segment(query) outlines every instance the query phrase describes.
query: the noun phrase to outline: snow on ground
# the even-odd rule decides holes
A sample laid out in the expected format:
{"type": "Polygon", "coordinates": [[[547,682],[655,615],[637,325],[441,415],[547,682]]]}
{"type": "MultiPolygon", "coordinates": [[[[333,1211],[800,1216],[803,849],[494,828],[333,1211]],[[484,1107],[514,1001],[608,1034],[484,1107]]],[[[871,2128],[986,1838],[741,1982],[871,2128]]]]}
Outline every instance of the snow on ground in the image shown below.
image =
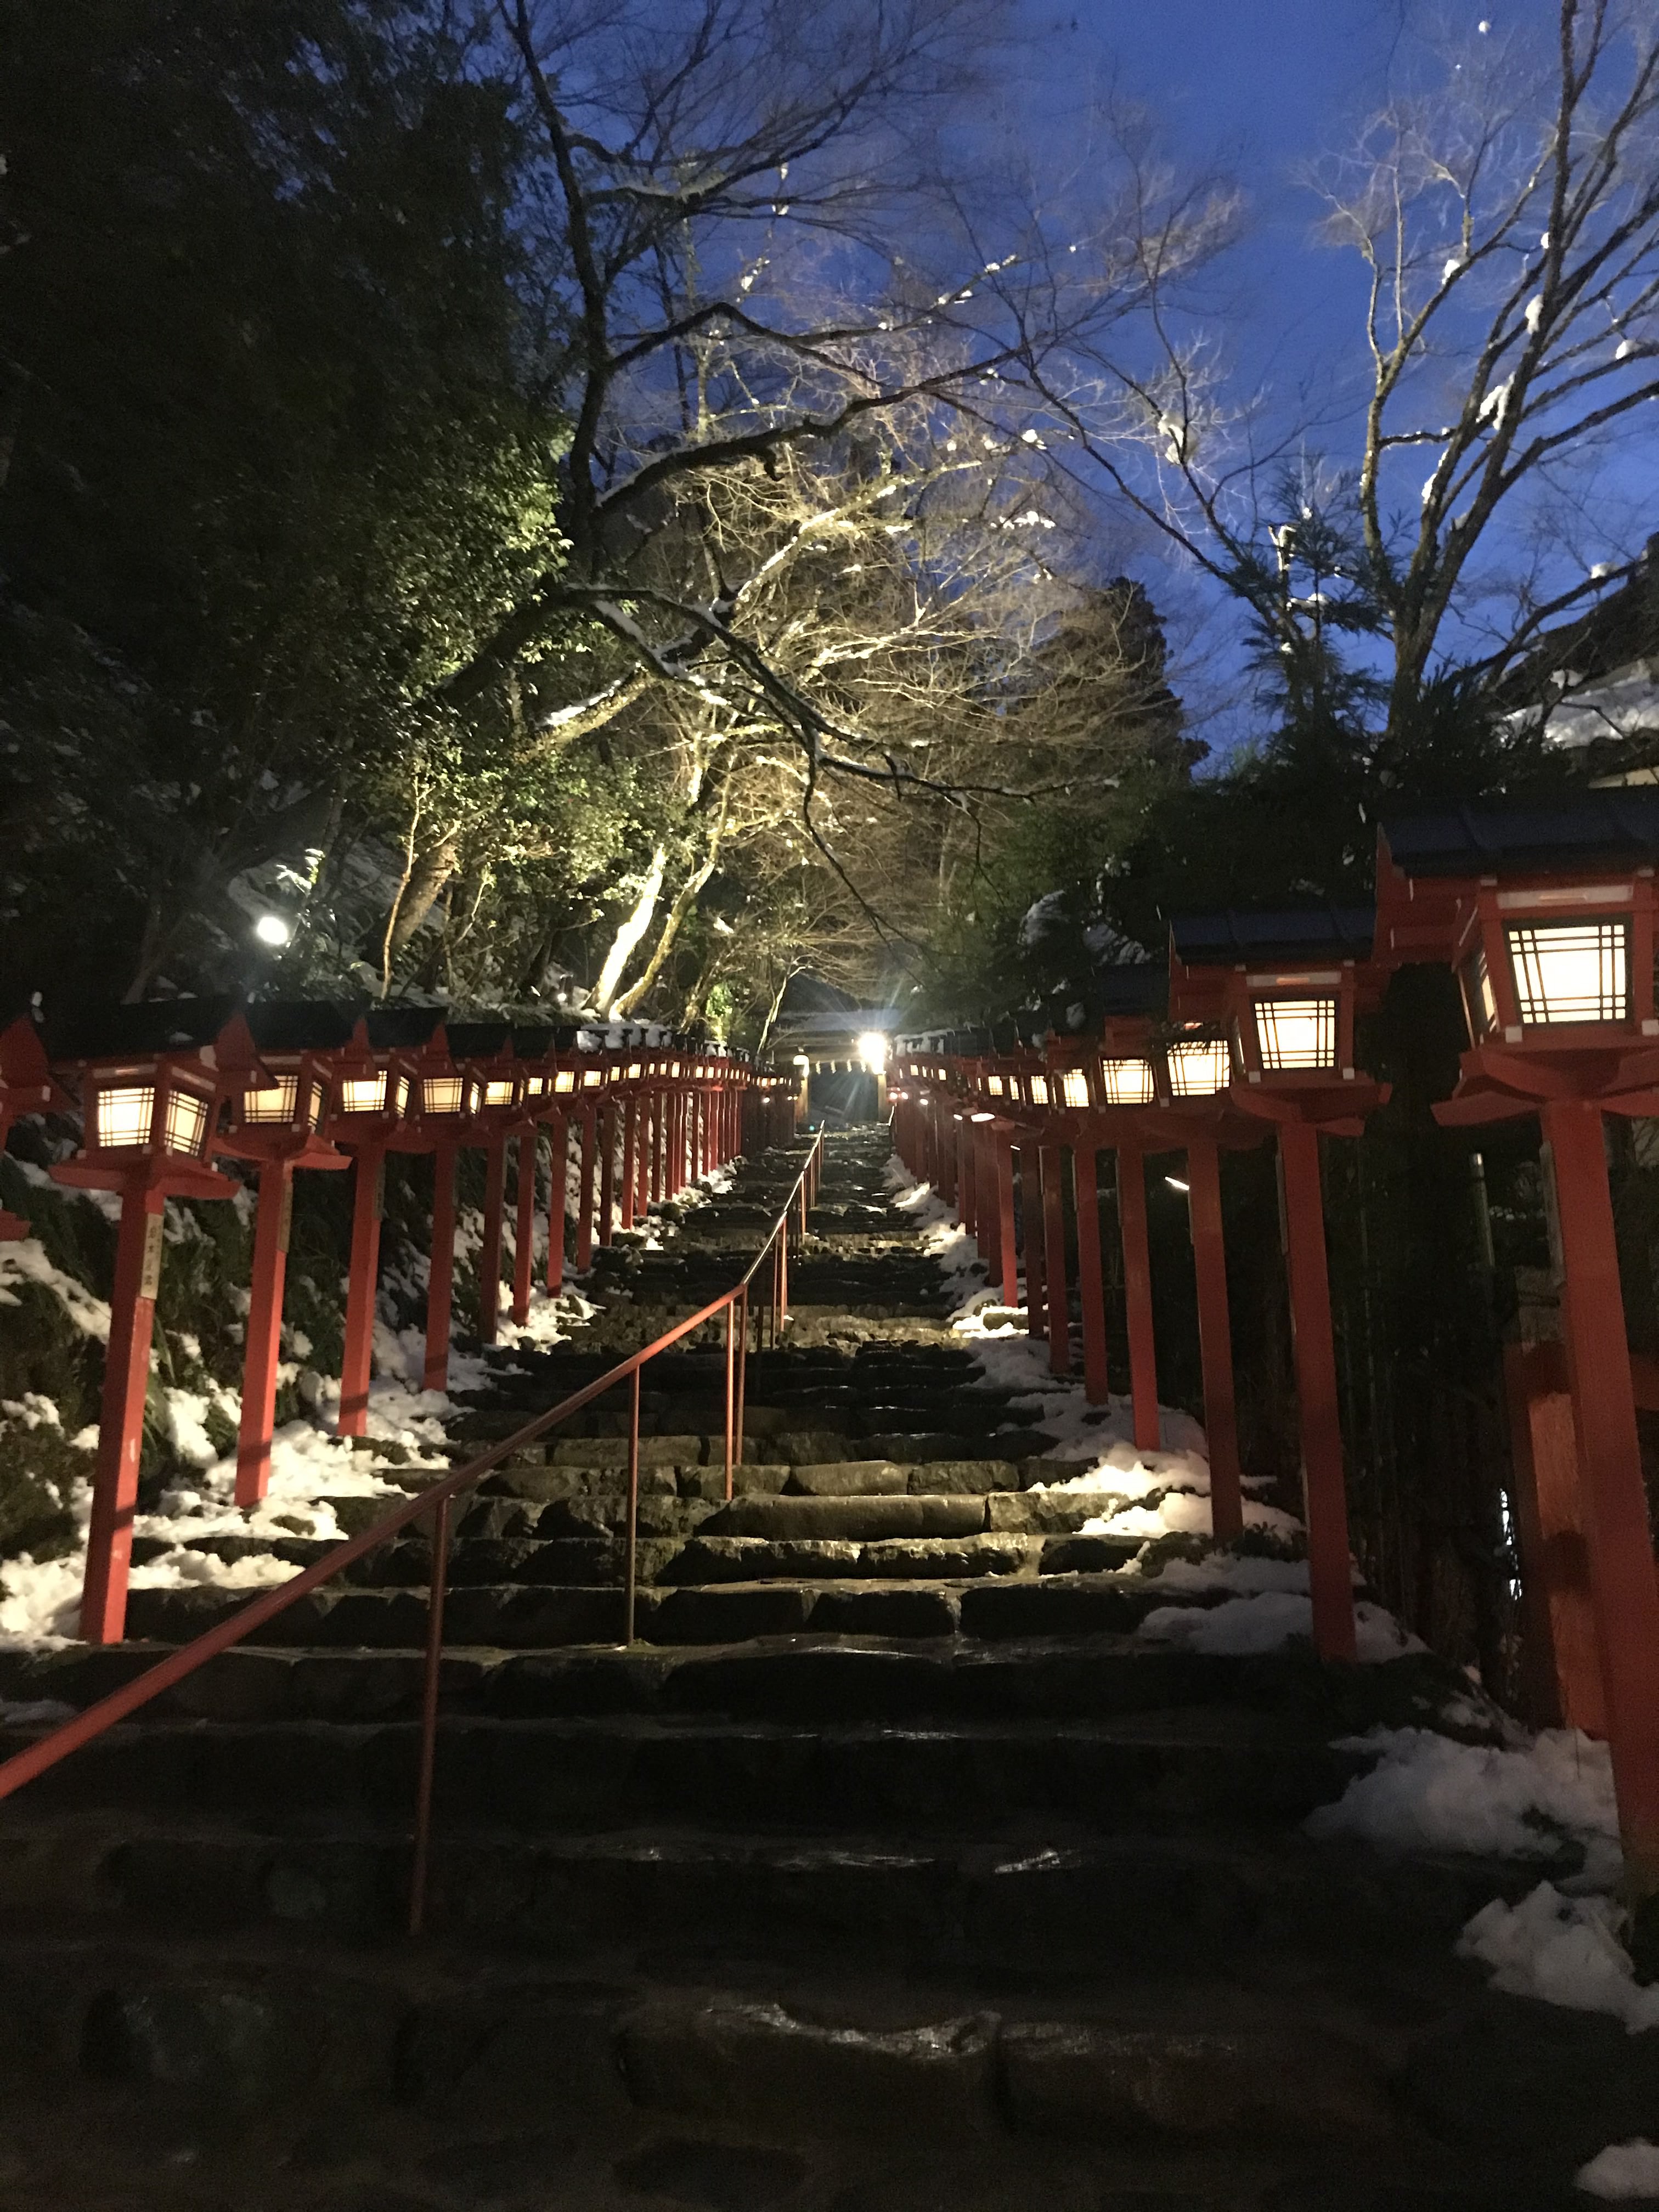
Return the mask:
{"type": "MultiPolygon", "coordinates": [[[[306,1413],[275,1431],[268,1496],[257,1508],[244,1510],[234,1505],[235,1454],[221,1456],[209,1435],[211,1413],[235,1425],[241,1412],[239,1393],[210,1380],[197,1389],[159,1383],[154,1396],[181,1473],[149,1511],[135,1516],[134,1537],[164,1541],[169,1548],[131,1571],[131,1589],[198,1586],[252,1590],[287,1580],[299,1569],[266,1553],[234,1560],[186,1547],[201,1538],[232,1536],[342,1540],[344,1534],[328,1499],[337,1496],[403,1496],[349,1440],[336,1436],[340,1385],[291,1359],[278,1367],[278,1382],[294,1386],[306,1413]]],[[[398,1446],[409,1463],[443,1461],[447,1424],[460,1410],[453,1395],[486,1387],[493,1371],[486,1358],[451,1349],[448,1394],[423,1390],[424,1335],[420,1328],[394,1329],[383,1318],[376,1322],[366,1433],[374,1442],[398,1446]]],[[[78,1528],[76,1546],[63,1557],[38,1560],[26,1553],[0,1565],[0,1648],[55,1647],[75,1638],[84,1573],[91,1484],[80,1479],[66,1502],[78,1528]]],[[[0,1246],[0,1304],[17,1302],[9,1283],[36,1281],[52,1291],[72,1322],[88,1336],[107,1341],[109,1307],[49,1262],[38,1240],[27,1238],[0,1246]]],[[[525,1326],[504,1318],[500,1337],[504,1346],[551,1345],[596,1310],[577,1292],[553,1297],[538,1290],[525,1326]]],[[[0,1405],[0,1416],[27,1429],[60,1424],[56,1403],[33,1393],[0,1405]]],[[[70,1440],[89,1454],[98,1443],[95,1425],[70,1440]]],[[[173,1342],[199,1365],[199,1347],[185,1334],[173,1342]]],[[[310,1345],[289,1332],[289,1348],[304,1357],[310,1345]]]]}
{"type": "Polygon", "coordinates": [[[1575,2179],[1575,2187],[1586,2193],[1607,2201],[1659,2201],[1659,2146],[1639,2137],[1631,2142],[1607,2147],[1580,2169],[1575,2179]]]}
{"type": "MultiPolygon", "coordinates": [[[[1226,1599],[1212,1607],[1162,1607],[1145,1617],[1139,1631],[1142,1638],[1208,1654],[1240,1656],[1258,1656],[1312,1639],[1311,1598],[1287,1591],[1268,1590],[1226,1599]]],[[[1362,1601],[1355,1605],[1357,1656],[1362,1664],[1382,1663],[1426,1649],[1383,1608],[1362,1601]]]]}
{"type": "Polygon", "coordinates": [[[1314,1836],[1357,1835],[1390,1850],[1449,1850],[1523,1859],[1549,1857],[1565,1842],[1581,1844],[1586,1853],[1585,1883],[1599,1888],[1616,1878],[1619,1869],[1618,1831],[1610,1759],[1607,1747],[1571,1729],[1547,1730],[1529,1740],[1517,1729],[1508,1744],[1468,1744],[1425,1729],[1378,1729],[1345,1741],[1345,1747],[1379,1754],[1375,1768],[1350,1784],[1341,1801],[1315,1812],[1307,1826],[1314,1836]]]}
{"type": "Polygon", "coordinates": [[[1632,1960],[1621,1941],[1626,1916],[1607,1896],[1569,1896],[1546,1881],[1514,1907],[1497,1899],[1475,1915],[1463,1931],[1459,1953],[1491,1968],[1493,1986],[1510,1993],[1577,2009],[1606,2013],[1621,2020],[1632,2034],[1659,2026],[1659,1987],[1641,1987],[1635,1981],[1632,1960]]]}

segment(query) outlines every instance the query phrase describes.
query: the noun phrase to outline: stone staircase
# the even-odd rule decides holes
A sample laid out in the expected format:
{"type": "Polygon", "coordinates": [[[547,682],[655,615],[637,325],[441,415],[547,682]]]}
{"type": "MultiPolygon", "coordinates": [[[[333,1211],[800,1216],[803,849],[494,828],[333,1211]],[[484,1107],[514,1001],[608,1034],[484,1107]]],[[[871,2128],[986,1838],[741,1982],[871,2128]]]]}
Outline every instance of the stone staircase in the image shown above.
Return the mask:
{"type": "MultiPolygon", "coordinates": [[[[1574,2166],[1617,2136],[1659,2132],[1659,2059],[1614,2023],[1497,1996],[1452,1955],[1458,1929],[1487,1897],[1530,1888],[1538,1867],[1395,1859],[1306,1838],[1299,1823],[1366,1763],[1351,1739],[1375,1721],[1431,1720],[1462,1685],[1426,1659],[1332,1671],[1294,1653],[1235,1660],[1136,1641],[1146,1610],[1182,1600],[1124,1567],[1135,1545],[1079,1533],[1100,1501],[1042,1492],[1048,1440],[945,1328],[940,1275],[884,1191],[884,1132],[838,1137],[792,1286],[787,1341],[749,1359],[746,1455],[724,1498],[724,1352],[710,1336],[653,1362],[643,1389],[638,1642],[620,1650],[624,1407],[602,1402],[489,1476],[459,1522],[453,1553],[428,1936],[404,1938],[428,1557],[423,1540],[393,1542],[149,1709],[0,1808],[0,2212],[24,2205],[293,2207],[362,2212],[477,2206],[800,2212],[1295,2212],[1565,2206],[1574,2166]]],[[[795,1162],[763,1159],[709,1204],[668,1208],[594,1269],[595,1321],[568,1345],[507,1357],[452,1434],[458,1455],[505,1435],[734,1279],[787,1191],[795,1162]]],[[[84,1703],[246,1600],[246,1591],[136,1592],[128,1647],[7,1658],[7,1696],[84,1703]]],[[[321,1546],[250,1536],[200,1540],[225,1559],[258,1547],[307,1565],[321,1546]]],[[[381,1505],[337,1498],[342,1525],[365,1527],[381,1505]]],[[[386,1470],[416,1489],[433,1469],[386,1470]]]]}

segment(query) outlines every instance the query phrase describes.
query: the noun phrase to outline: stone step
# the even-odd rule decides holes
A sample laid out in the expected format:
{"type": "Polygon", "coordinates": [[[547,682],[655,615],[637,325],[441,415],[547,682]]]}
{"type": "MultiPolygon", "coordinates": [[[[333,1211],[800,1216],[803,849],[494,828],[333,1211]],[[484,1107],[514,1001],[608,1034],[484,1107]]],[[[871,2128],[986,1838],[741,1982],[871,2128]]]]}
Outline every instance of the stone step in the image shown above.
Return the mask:
{"type": "Polygon", "coordinates": [[[1569,2014],[1545,2022],[1514,1999],[1470,2013],[1468,1971],[1383,1984],[1375,2019],[1335,1989],[1248,1990],[1212,1973],[1126,1982],[1109,1992],[1025,1993],[958,1972],[904,1986],[860,1968],[755,1975],[598,1973],[588,1958],[535,1972],[457,1944],[349,1950],[320,1938],[272,1946],[258,1934],[209,1942],[21,1936],[6,1941],[0,1962],[11,1997],[6,2057],[16,2097],[7,2157],[18,2203],[151,2206],[481,2206],[831,2208],[836,2212],[1229,2212],[1244,2206],[1335,2211],[1568,2212],[1575,2168],[1604,2144],[1639,2134],[1659,2093],[1659,2058],[1609,2021],[1569,2014]],[[1500,2081],[1487,2054],[1502,2039],[1515,2063],[1500,2081]]]}
{"type": "MultiPolygon", "coordinates": [[[[1372,1725],[1432,1724],[1467,1689],[1457,1672],[1424,1654],[1351,1670],[1321,1668],[1310,1652],[1285,1651],[1241,1660],[1103,1635],[1005,1646],[954,1640],[911,1644],[823,1636],[766,1639],[706,1648],[658,1644],[512,1653],[459,1647],[446,1653],[442,1678],[443,1710],[527,1717],[601,1716],[621,1711],[716,1715],[807,1723],[821,1720],[1078,1719],[1224,1702],[1287,1714],[1332,1736],[1359,1735],[1372,1725]]],[[[418,1652],[233,1648],[175,1686],[151,1709],[158,1717],[363,1719],[414,1716],[420,1709],[423,1661],[418,1652]]],[[[79,1707],[106,1695],[153,1664],[161,1646],[130,1645],[0,1653],[0,1693],[18,1703],[47,1699],[79,1707]]]]}
{"type": "MultiPolygon", "coordinates": [[[[1103,1833],[1224,1821],[1231,1833],[1291,1825],[1335,1796],[1367,1761],[1271,1714],[1215,1704],[1087,1722],[821,1723],[805,1728],[768,1723],[624,1714],[573,1720],[451,1717],[441,1726],[434,1799],[441,1819],[507,1826],[540,1834],[586,1833],[659,1820],[698,1828],[823,1832],[947,1825],[965,1833],[997,1832],[1011,1822],[1073,1823],[1103,1833]]],[[[406,1819],[413,1799],[419,1740],[416,1723],[155,1722],[112,1731],[33,1784],[29,1811],[133,1806],[242,1822],[349,1813],[406,1819]]],[[[0,1741],[9,1750],[25,1740],[9,1729],[0,1741]]]]}
{"type": "MultiPolygon", "coordinates": [[[[599,1947],[642,1960],[660,1948],[764,1950],[796,1959],[817,1951],[902,1962],[913,1970],[1018,1967],[1027,1983],[1087,1972],[1098,1991],[1124,1973],[1285,1971],[1291,1960],[1298,1978],[1335,1957],[1397,1962],[1407,1948],[1443,1963],[1468,1917],[1495,1894],[1517,1901],[1537,1870],[1484,1859],[1384,1860],[1353,1846],[1167,1832],[1098,1837],[1049,1845],[946,1834],[791,1836],[669,1826],[546,1837],[469,1822],[434,1829],[427,1924],[433,1935],[481,1936],[554,1956],[599,1947]]],[[[230,1828],[168,1813],[8,1811],[0,1817],[0,1939],[39,1927],[40,1899],[48,1895],[54,1926],[118,1913],[125,1931],[322,1930],[359,1942],[399,1933],[411,1868],[408,1820],[345,1816],[319,1826],[255,1822],[230,1828]]]]}

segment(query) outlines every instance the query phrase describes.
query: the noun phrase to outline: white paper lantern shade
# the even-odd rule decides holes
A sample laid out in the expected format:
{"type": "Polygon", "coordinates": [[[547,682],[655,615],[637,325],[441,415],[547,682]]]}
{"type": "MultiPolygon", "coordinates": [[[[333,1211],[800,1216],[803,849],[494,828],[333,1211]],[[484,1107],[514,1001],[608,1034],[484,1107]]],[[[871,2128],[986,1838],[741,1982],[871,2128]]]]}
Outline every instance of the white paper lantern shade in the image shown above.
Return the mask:
{"type": "Polygon", "coordinates": [[[1140,1058],[1106,1058],[1101,1061],[1102,1097],[1109,1105],[1139,1106],[1152,1103],[1155,1094],[1151,1062],[1140,1058]]]}
{"type": "Polygon", "coordinates": [[[95,1148],[100,1151],[136,1149],[149,1146],[155,1100],[155,1085],[125,1085],[100,1086],[94,1094],[94,1130],[95,1148]]]}
{"type": "Polygon", "coordinates": [[[1213,1097],[1227,1090],[1231,1074],[1230,1047],[1224,1039],[1180,1039],[1170,1044],[1167,1054],[1172,1095],[1176,1097],[1213,1097]]]}
{"type": "Polygon", "coordinates": [[[1061,1079],[1062,1101],[1066,1107],[1075,1109],[1086,1108],[1090,1103],[1088,1081],[1085,1071],[1079,1067],[1065,1071],[1061,1079]]]}
{"type": "Polygon", "coordinates": [[[1263,1071],[1271,1073],[1335,1069],[1337,1003],[1334,995],[1256,999],[1252,1006],[1263,1071]]]}
{"type": "Polygon", "coordinates": [[[1626,917],[1555,923],[1510,923],[1504,932],[1522,1024],[1537,1026],[1626,1021],[1630,1017],[1629,923],[1626,917]]]}

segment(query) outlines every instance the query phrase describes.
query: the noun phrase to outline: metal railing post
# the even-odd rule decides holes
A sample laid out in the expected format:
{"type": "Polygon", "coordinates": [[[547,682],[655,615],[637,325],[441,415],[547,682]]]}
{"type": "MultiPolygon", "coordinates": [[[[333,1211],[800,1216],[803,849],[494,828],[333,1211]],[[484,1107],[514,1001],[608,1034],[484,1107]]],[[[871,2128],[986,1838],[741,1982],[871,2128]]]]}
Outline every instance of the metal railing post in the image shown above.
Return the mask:
{"type": "MultiPolygon", "coordinates": [[[[741,1464],[744,1449],[744,1404],[749,1329],[749,1307],[748,1289],[746,1281],[740,1291],[742,1312],[737,1374],[734,1429],[734,1466],[741,1464]]],[[[727,1496],[729,1501],[732,1492],[732,1484],[728,1480],[727,1496]]]]}
{"type": "Polygon", "coordinates": [[[428,1603],[409,1923],[410,1936],[419,1936],[423,1930],[426,1907],[437,1727],[446,1601],[451,1498],[446,1495],[437,1503],[432,1534],[428,1586],[428,1603]]]}
{"type": "Polygon", "coordinates": [[[623,1644],[630,1646],[635,1639],[641,1401],[641,1365],[633,1369],[631,1382],[626,1550],[626,1570],[623,1644]]]}
{"type": "Polygon", "coordinates": [[[735,1395],[736,1301],[734,1297],[727,1303],[726,1313],[725,1437],[725,1497],[728,1502],[732,1499],[733,1489],[735,1395]]]}

